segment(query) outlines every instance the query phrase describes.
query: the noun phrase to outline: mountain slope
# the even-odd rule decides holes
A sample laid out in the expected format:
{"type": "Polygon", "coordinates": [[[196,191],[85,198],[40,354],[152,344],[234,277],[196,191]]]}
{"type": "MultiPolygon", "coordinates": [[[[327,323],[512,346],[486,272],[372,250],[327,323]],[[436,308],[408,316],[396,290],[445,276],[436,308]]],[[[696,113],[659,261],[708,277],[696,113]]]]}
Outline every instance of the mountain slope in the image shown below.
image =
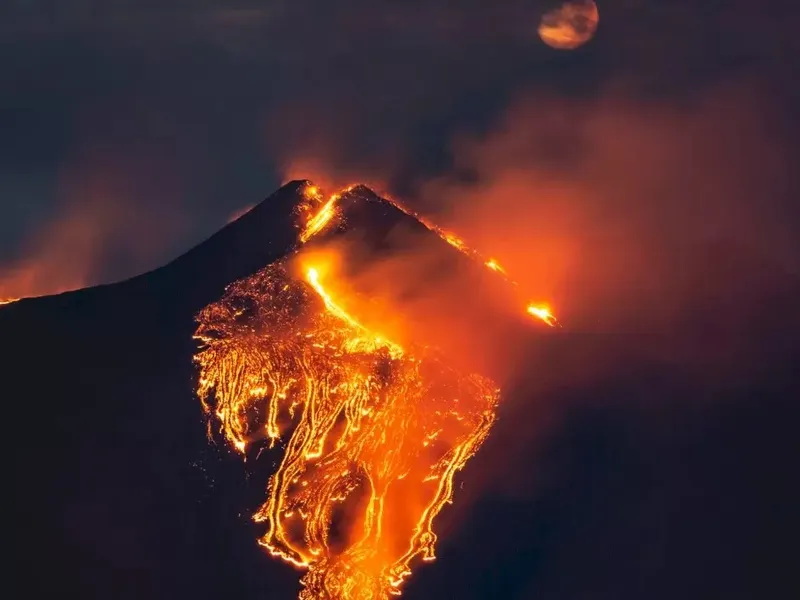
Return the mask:
{"type": "MultiPolygon", "coordinates": [[[[792,553],[782,545],[795,539],[797,492],[793,487],[799,396],[796,344],[760,339],[758,348],[769,348],[740,365],[741,378],[705,374],[689,344],[631,335],[585,336],[522,325],[515,316],[489,310],[475,319],[500,341],[485,348],[487,356],[514,345],[518,363],[492,435],[465,472],[456,504],[443,513],[440,560],[415,572],[404,595],[408,598],[627,598],[792,597],[792,553]]],[[[291,210],[300,199],[303,182],[292,182],[196,248],[159,269],[124,282],[46,298],[25,300],[0,309],[0,394],[4,402],[6,483],[12,503],[8,541],[13,557],[11,586],[23,592],[16,597],[144,598],[295,598],[297,573],[266,556],[255,544],[256,529],[247,517],[263,497],[264,469],[244,470],[239,459],[207,443],[201,410],[194,395],[194,314],[232,282],[287,254],[295,241],[291,210]]],[[[357,188],[345,223],[325,240],[356,247],[366,269],[414,239],[472,283],[483,282],[486,273],[405,214],[363,188],[357,188]],[[399,228],[412,230],[412,237],[394,237],[399,228]]],[[[488,299],[476,293],[476,311],[488,299]]]]}

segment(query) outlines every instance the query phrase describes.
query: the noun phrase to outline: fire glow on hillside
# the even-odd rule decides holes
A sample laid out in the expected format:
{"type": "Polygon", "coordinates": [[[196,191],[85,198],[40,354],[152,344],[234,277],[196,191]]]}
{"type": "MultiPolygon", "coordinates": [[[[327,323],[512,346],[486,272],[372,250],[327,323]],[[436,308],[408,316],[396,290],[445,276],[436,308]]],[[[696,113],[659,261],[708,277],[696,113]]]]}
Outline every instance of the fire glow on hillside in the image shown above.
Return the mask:
{"type": "MultiPolygon", "coordinates": [[[[198,392],[209,419],[209,437],[217,429],[233,449],[246,456],[249,449],[279,448],[283,458],[270,480],[267,499],[254,515],[254,521],[266,523],[266,532],[258,542],[270,553],[304,570],[300,599],[375,600],[397,595],[416,560],[433,561],[436,538],[432,521],[453,498],[454,478],[480,446],[494,422],[500,394],[496,384],[484,376],[455,369],[438,350],[419,344],[400,344],[364,325],[348,308],[348,298],[329,277],[331,270],[325,259],[299,252],[229,286],[222,299],[200,311],[196,336],[201,345],[195,359],[200,369],[198,392]]],[[[310,185],[299,208],[301,245],[318,235],[340,217],[337,201],[344,192],[325,199],[310,185]]],[[[459,238],[423,222],[459,251],[479,259],[459,238]]],[[[480,260],[505,278],[496,260],[480,260]]]]}
{"type": "MultiPolygon", "coordinates": [[[[298,209],[304,218],[305,224],[299,235],[300,242],[305,243],[317,234],[324,230],[341,217],[337,203],[342,196],[357,186],[349,186],[325,199],[318,188],[312,185],[306,188],[305,201],[298,209]]],[[[421,215],[405,207],[397,201],[384,197],[385,200],[401,211],[417,220],[429,230],[437,235],[458,251],[484,265],[499,275],[508,283],[517,287],[517,282],[509,278],[505,270],[496,259],[483,257],[479,252],[469,247],[463,240],[453,233],[443,229],[421,215]]],[[[531,302],[527,302],[525,313],[544,322],[549,326],[554,327],[559,325],[557,320],[548,307],[531,302]]]]}

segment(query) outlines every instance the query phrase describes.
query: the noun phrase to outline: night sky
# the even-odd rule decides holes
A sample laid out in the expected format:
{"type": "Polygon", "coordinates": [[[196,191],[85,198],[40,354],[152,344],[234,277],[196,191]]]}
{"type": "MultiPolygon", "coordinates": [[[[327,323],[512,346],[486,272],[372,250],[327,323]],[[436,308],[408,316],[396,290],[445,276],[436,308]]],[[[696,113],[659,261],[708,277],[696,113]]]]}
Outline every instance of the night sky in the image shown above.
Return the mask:
{"type": "MultiPolygon", "coordinates": [[[[408,597],[601,599],[640,598],[786,598],[793,565],[788,523],[796,511],[797,377],[789,367],[797,356],[800,255],[800,157],[799,8],[787,0],[599,0],[600,22],[595,39],[574,52],[545,47],[535,31],[548,2],[455,0],[255,2],[220,0],[5,0],[0,7],[0,299],[43,295],[126,279],[169,262],[293,179],[313,179],[328,189],[358,181],[403,201],[458,232],[485,254],[497,257],[533,298],[550,304],[570,335],[590,333],[590,365],[571,355],[574,372],[550,373],[539,363],[536,383],[504,408],[503,429],[478,455],[462,503],[442,525],[441,562],[419,570],[408,585],[408,597]],[[625,335],[674,332],[655,374],[628,359],[644,346],[625,335]]],[[[13,433],[34,447],[28,456],[12,443],[21,488],[32,487],[19,512],[39,529],[23,539],[33,564],[42,559],[89,597],[182,597],[176,590],[194,589],[197,597],[224,597],[229,580],[239,580],[243,597],[292,597],[298,574],[255,550],[244,496],[262,494],[260,483],[244,483],[240,462],[207,448],[191,387],[191,313],[170,285],[203,283],[192,266],[123,287],[10,307],[0,339],[10,396],[50,404],[40,430],[13,433]],[[79,497],[75,531],[61,531],[50,498],[63,487],[79,497]],[[194,498],[200,447],[219,474],[213,503],[194,498]],[[28,371],[44,363],[52,368],[32,397],[28,371]],[[172,519],[197,502],[200,525],[172,519]],[[154,423],[142,406],[160,407],[174,420],[154,423]],[[96,375],[120,396],[109,403],[96,375]],[[169,555],[176,547],[194,553],[192,560],[169,555]],[[82,480],[72,475],[76,464],[87,471],[86,491],[82,480]],[[72,392],[60,386],[77,372],[72,392]]],[[[28,422],[27,404],[14,401],[11,422],[28,422]]]]}
{"type": "MultiPolygon", "coordinates": [[[[555,51],[541,43],[535,31],[546,4],[534,1],[486,2],[304,2],[11,0],[0,9],[0,297],[38,295],[124,278],[159,265],[213,233],[238,211],[256,203],[289,178],[300,177],[335,183],[364,180],[458,226],[489,253],[546,255],[550,267],[532,269],[531,280],[542,294],[571,311],[569,287],[586,283],[585,249],[606,235],[648,238],[655,228],[672,242],[698,227],[736,236],[784,258],[793,254],[795,236],[787,227],[798,215],[796,161],[798,86],[791,72],[799,51],[791,3],[610,0],[600,5],[601,25],[593,42],[573,52],[555,51]],[[527,229],[513,232],[514,248],[503,247],[508,211],[516,212],[527,229]]],[[[615,257],[603,257],[603,271],[631,270],[615,257]]]]}

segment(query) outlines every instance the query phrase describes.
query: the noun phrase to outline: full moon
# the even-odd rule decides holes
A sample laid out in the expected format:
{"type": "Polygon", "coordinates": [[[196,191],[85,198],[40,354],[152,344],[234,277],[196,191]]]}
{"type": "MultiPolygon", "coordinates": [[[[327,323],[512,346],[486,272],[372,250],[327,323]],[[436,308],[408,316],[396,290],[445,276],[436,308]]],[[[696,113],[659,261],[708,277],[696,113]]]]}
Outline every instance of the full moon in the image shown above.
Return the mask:
{"type": "Polygon", "coordinates": [[[568,50],[574,49],[588,42],[595,34],[599,20],[599,14],[597,6],[593,0],[576,0],[566,2],[560,7],[544,14],[538,29],[539,36],[548,45],[554,48],[568,50]]]}

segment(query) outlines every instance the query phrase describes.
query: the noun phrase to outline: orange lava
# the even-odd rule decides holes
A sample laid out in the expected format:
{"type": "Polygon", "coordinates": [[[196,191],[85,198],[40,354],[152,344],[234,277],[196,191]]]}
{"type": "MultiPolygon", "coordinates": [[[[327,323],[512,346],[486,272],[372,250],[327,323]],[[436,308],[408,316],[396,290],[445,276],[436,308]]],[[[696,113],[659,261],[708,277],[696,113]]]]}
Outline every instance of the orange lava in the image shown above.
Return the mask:
{"type": "MultiPolygon", "coordinates": [[[[351,185],[339,192],[332,195],[320,206],[322,196],[317,186],[309,185],[305,190],[306,203],[300,208],[300,212],[306,214],[306,221],[300,234],[299,239],[303,244],[325,229],[337,218],[338,212],[337,202],[342,195],[353,189],[356,185],[351,185]]],[[[518,287],[518,283],[510,279],[505,270],[496,259],[483,257],[479,252],[471,248],[458,236],[441,228],[417,213],[408,209],[398,202],[388,198],[383,198],[388,202],[406,214],[415,218],[429,230],[437,235],[453,247],[469,257],[482,263],[488,268],[497,273],[513,286],[518,287]]],[[[538,307],[535,303],[527,302],[525,314],[540,320],[552,328],[560,325],[549,308],[538,307]]]]}
{"type": "Polygon", "coordinates": [[[558,326],[558,322],[557,320],[548,307],[539,305],[539,306],[531,303],[526,308],[527,313],[543,321],[552,327],[558,326]]]}
{"type": "Polygon", "coordinates": [[[493,270],[504,274],[506,273],[502,266],[494,259],[490,259],[484,263],[489,268],[493,270]]]}
{"type": "Polygon", "coordinates": [[[305,279],[293,278],[282,264],[273,264],[254,276],[231,285],[222,300],[202,310],[196,336],[203,345],[196,358],[201,370],[198,390],[210,422],[236,450],[244,454],[251,445],[280,445],[283,460],[270,481],[267,499],[253,517],[268,528],[259,542],[270,554],[306,570],[300,599],[384,599],[397,594],[416,560],[434,560],[434,518],[453,497],[454,477],[482,443],[494,421],[499,392],[492,382],[478,375],[458,372],[433,352],[421,347],[404,348],[364,328],[323,286],[316,266],[305,267],[305,279]]]}
{"type": "MultiPolygon", "coordinates": [[[[384,600],[398,593],[416,563],[435,559],[434,519],[453,498],[455,475],[477,451],[493,426],[500,394],[496,384],[483,376],[455,369],[438,351],[408,341],[401,345],[369,327],[347,307],[355,300],[342,293],[325,257],[311,256],[301,246],[339,219],[338,193],[326,199],[310,185],[300,206],[299,252],[231,285],[221,299],[200,311],[195,337],[201,345],[195,357],[200,372],[197,392],[208,418],[209,437],[216,431],[237,453],[279,452],[279,465],[270,480],[266,499],[252,518],[267,528],[259,542],[270,554],[304,570],[300,600],[384,600]]],[[[467,255],[479,258],[463,241],[426,223],[427,227],[467,255]]],[[[555,320],[550,311],[530,304],[526,312],[553,326],[555,320]]],[[[493,271],[506,276],[496,260],[481,261],[493,271]]]]}

